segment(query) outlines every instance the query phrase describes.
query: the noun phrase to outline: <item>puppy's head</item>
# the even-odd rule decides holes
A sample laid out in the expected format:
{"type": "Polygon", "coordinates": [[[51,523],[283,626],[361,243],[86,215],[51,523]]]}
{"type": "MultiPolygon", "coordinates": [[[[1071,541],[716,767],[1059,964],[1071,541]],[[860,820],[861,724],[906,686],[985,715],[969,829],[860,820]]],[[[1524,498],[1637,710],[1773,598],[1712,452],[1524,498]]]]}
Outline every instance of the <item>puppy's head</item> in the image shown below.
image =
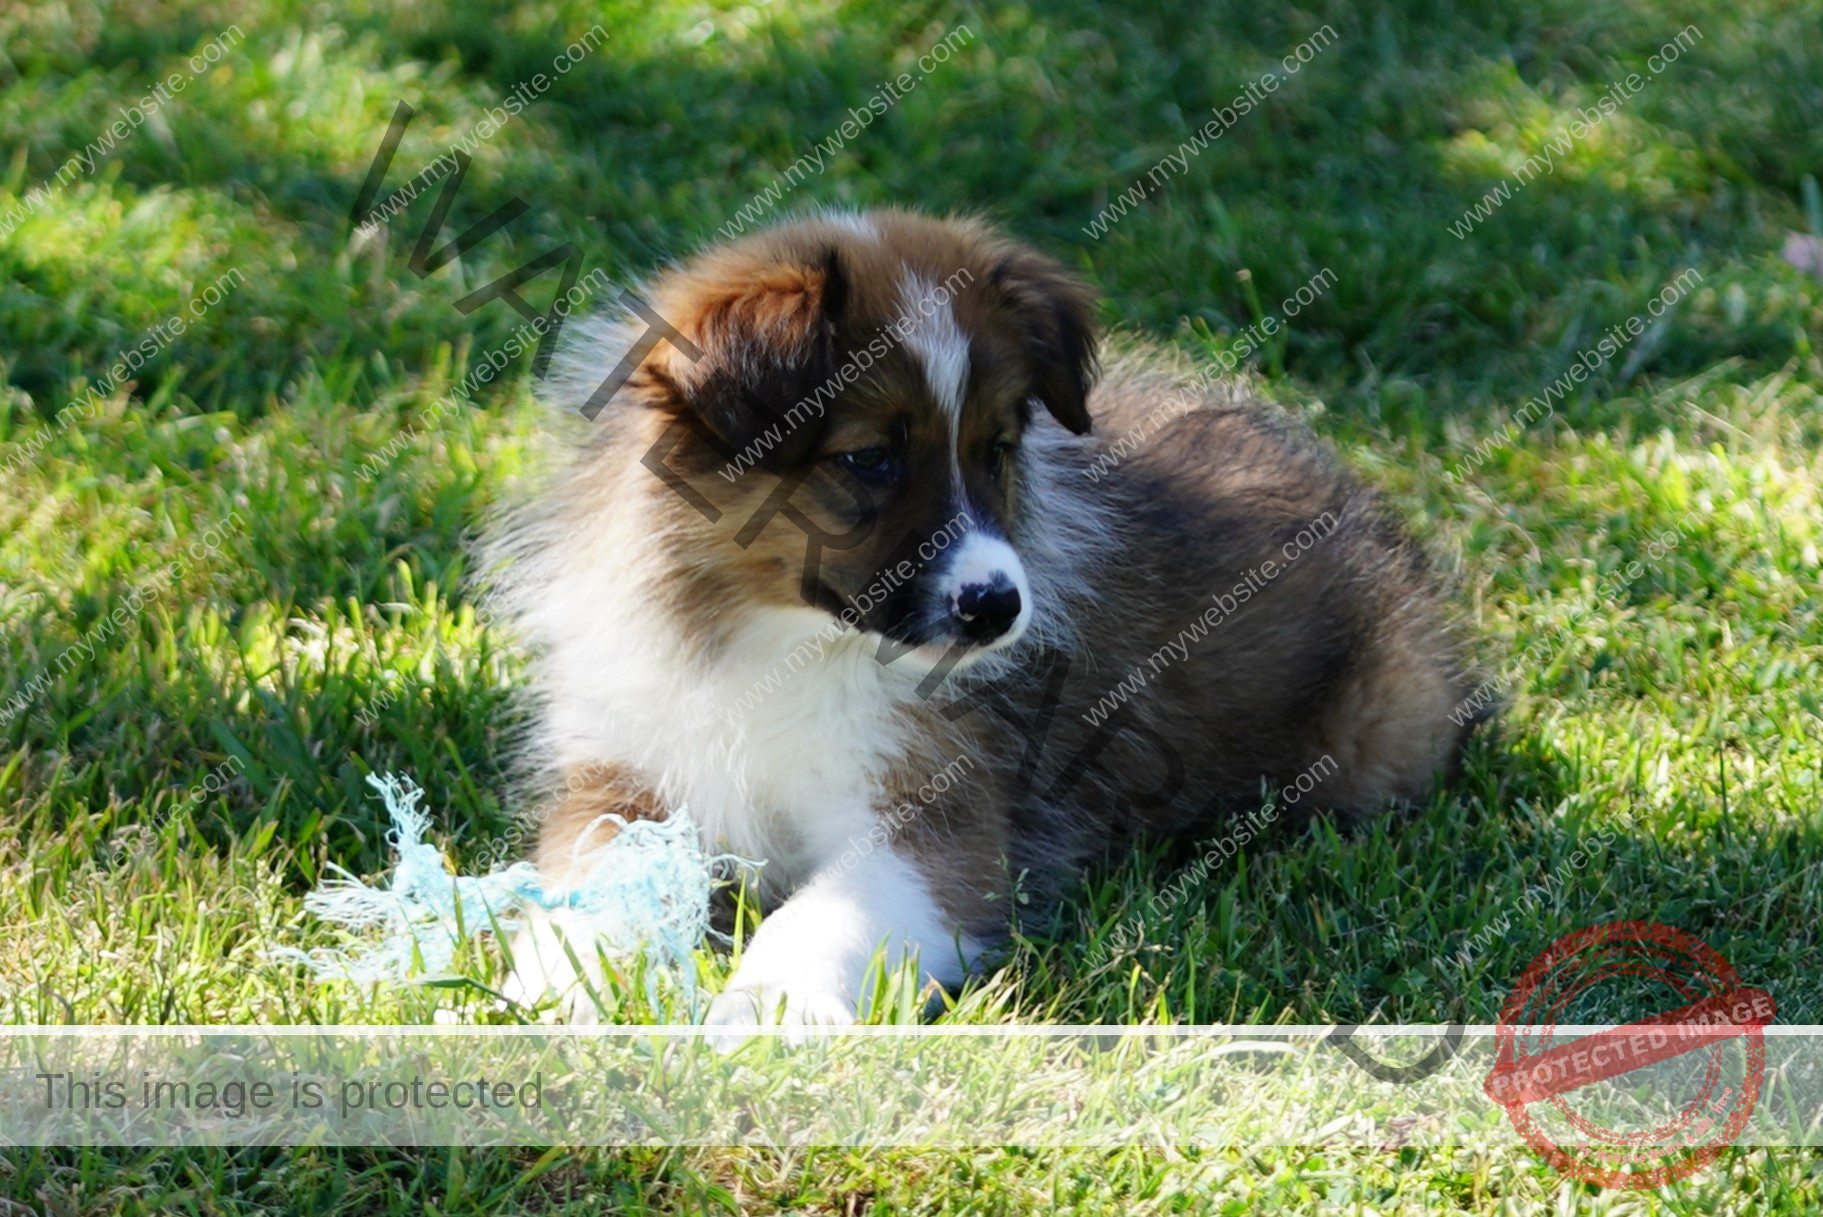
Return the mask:
{"type": "Polygon", "coordinates": [[[1033,593],[1019,552],[1029,485],[1022,445],[1029,428],[1059,424],[1081,435],[1091,427],[1086,401],[1094,369],[1093,296],[1058,264],[973,221],[941,221],[892,211],[797,221],[711,251],[652,286],[652,308],[697,349],[658,342],[629,381],[621,410],[646,408],[645,434],[667,434],[672,445],[663,461],[701,501],[653,478],[653,491],[676,496],[671,518],[689,534],[692,563],[723,593],[770,605],[807,605],[930,654],[1010,647],[1031,623],[1033,593]]]}

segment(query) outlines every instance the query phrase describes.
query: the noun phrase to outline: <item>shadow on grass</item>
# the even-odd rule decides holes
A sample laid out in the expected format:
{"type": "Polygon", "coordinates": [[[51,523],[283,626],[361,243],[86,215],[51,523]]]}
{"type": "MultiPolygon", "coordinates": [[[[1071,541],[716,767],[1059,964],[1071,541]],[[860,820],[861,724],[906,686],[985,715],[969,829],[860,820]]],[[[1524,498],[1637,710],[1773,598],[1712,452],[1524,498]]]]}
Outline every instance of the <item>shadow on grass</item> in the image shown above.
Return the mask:
{"type": "MultiPolygon", "coordinates": [[[[1553,176],[1524,190],[1466,242],[1445,229],[1492,184],[1452,167],[1444,150],[1454,136],[1537,95],[1599,91],[1613,67],[1644,60],[1670,20],[1646,5],[1376,9],[1328,3],[1308,12],[1164,3],[1136,12],[1074,2],[1039,10],[1015,5],[987,14],[942,4],[914,18],[888,7],[849,4],[837,15],[717,15],[708,42],[694,46],[678,14],[523,4],[502,10],[440,5],[348,13],[325,70],[366,36],[380,40],[376,71],[454,58],[456,76],[411,82],[431,121],[457,94],[485,106],[540,71],[576,33],[602,21],[611,38],[490,143],[449,221],[463,226],[517,193],[535,208],[476,257],[476,270],[492,278],[565,239],[622,280],[705,240],[938,34],[968,24],[975,40],[787,194],[783,207],[901,202],[934,210],[987,209],[1089,271],[1109,290],[1111,316],[1157,334],[1188,318],[1235,331],[1257,319],[1235,271],[1247,266],[1267,306],[1331,265],[1339,283],[1291,326],[1287,366],[1309,382],[1355,381],[1363,370],[1464,389],[1430,397],[1431,410],[1459,409],[1490,391],[1517,393],[1562,370],[1560,353],[1622,318],[1697,246],[1749,258],[1777,246],[1739,190],[1709,188],[1718,176],[1785,192],[1795,224],[1795,168],[1823,161],[1823,103],[1797,84],[1822,52],[1799,36],[1816,15],[1713,29],[1689,71],[1627,112],[1666,147],[1653,163],[1553,176]],[[1336,39],[1259,113],[1246,116],[1100,241],[1084,233],[1096,214],[1222,104],[1324,26],[1336,39]],[[1762,97],[1738,98],[1727,69],[1776,70],[1762,97]]],[[[347,107],[367,120],[326,133],[264,120],[261,102],[238,86],[173,111],[170,140],[132,139],[116,156],[125,182],[141,193],[174,182],[219,201],[253,226],[235,242],[256,258],[276,223],[293,232],[270,284],[225,309],[208,373],[225,398],[264,397],[295,376],[303,360],[426,364],[437,341],[472,332],[483,351],[511,327],[505,309],[456,316],[454,286],[434,277],[417,294],[398,250],[358,275],[332,269],[345,250],[346,216],[394,98],[369,96],[347,107]]],[[[1790,319],[1774,310],[1761,325],[1683,330],[1640,371],[1688,373],[1733,353],[1776,363],[1790,351],[1790,319]]],[[[63,338],[46,348],[25,333],[17,376],[36,393],[112,352],[63,338]]],[[[146,67],[184,45],[162,29],[129,26],[102,39],[106,63],[146,67]]],[[[250,54],[268,57],[307,22],[299,5],[273,3],[250,33],[250,54]]],[[[54,300],[82,279],[38,264],[17,267],[21,289],[54,300]]],[[[331,73],[323,87],[356,92],[385,86],[331,73]]],[[[403,245],[430,206],[421,199],[398,221],[403,245]]],[[[118,339],[139,327],[119,316],[102,328],[118,339]]],[[[382,387],[363,377],[354,400],[367,402],[382,387]]],[[[418,166],[402,154],[389,190],[418,166]]],[[[7,326],[39,330],[22,312],[7,326]]]]}
{"type": "Polygon", "coordinates": [[[1661,921],[1693,934],[1735,964],[1746,983],[1767,987],[1795,1021],[1810,1021],[1820,1011],[1815,959],[1797,959],[1781,949],[1803,909],[1823,891],[1817,832],[1788,827],[1714,844],[1668,848],[1656,826],[1663,813],[1588,805],[1583,765],[1532,736],[1483,733],[1470,744],[1462,777],[1422,809],[1347,825],[1324,818],[1283,828],[1205,866],[1206,845],[1146,843],[1093,869],[1079,896],[1045,922],[1023,924],[1013,962],[1026,1016],[1075,1022],[1494,1022],[1507,995],[1533,958],[1567,933],[1614,920],[1661,921]],[[1730,885],[1757,873],[1765,879],[1730,900],[1730,885]]]}

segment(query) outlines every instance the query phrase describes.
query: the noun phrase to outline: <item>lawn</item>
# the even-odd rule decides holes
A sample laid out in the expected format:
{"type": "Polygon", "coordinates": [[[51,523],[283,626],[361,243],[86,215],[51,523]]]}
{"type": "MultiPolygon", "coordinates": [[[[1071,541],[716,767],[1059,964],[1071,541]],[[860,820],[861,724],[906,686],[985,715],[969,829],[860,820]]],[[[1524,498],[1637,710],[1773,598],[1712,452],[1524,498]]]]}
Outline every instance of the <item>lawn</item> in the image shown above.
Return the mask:
{"type": "MultiPolygon", "coordinates": [[[[1243,369],[1386,489],[1439,558],[1503,711],[1432,805],[1358,829],[1286,829],[1162,901],[1188,857],[1112,858],[1062,920],[1022,926],[1015,956],[942,1017],[957,1022],[1490,1022],[1525,964],[1560,935],[1616,917],[1660,920],[1702,938],[1778,999],[1781,1022],[1823,1022],[1823,561],[1823,195],[1823,8],[1777,0],[1410,5],[756,3],[49,0],[0,6],[0,1021],[41,1024],[425,1022],[486,1007],[475,989],[319,986],[264,953],[328,940],[301,904],[332,863],[372,876],[391,862],[369,773],[413,774],[457,865],[510,825],[507,767],[522,657],[463,593],[465,538],[536,464],[541,420],[529,353],[457,411],[425,413],[523,321],[504,300],[463,313],[455,302],[565,242],[617,288],[764,212],[781,174],[901,72],[916,85],[794,182],[775,210],[890,203],[991,215],[1097,283],[1107,324],[1206,361],[1278,317],[1243,369]],[[477,146],[442,241],[516,197],[527,205],[508,227],[426,276],[409,264],[431,204],[422,195],[372,238],[351,233],[349,213],[400,99],[412,108],[382,199],[576,46],[584,52],[477,146]]],[[[1644,1199],[1569,1182],[1527,1152],[1284,1149],[1054,1151],[975,1150],[13,1150],[0,1155],[0,1210],[52,1213],[1151,1212],[1811,1212],[1823,1205],[1823,1170],[1809,1151],[1744,1151],[1644,1199]]],[[[705,984],[726,979],[726,959],[703,954],[705,984]]],[[[556,272],[523,289],[542,309],[556,272]]]]}

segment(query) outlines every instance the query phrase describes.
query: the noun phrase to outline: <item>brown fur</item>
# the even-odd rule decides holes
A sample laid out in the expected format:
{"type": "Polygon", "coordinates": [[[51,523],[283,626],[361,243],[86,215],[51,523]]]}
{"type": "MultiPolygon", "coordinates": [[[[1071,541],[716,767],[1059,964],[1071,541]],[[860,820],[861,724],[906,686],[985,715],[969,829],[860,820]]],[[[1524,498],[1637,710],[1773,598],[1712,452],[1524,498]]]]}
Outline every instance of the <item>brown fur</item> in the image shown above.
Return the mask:
{"type": "Polygon", "coordinates": [[[608,843],[618,832],[614,825],[601,823],[601,817],[614,814],[629,822],[644,819],[664,819],[665,812],[646,783],[625,766],[568,765],[563,772],[565,799],[561,807],[547,822],[537,841],[536,864],[547,875],[564,875],[588,849],[608,843]]]}
{"type": "MultiPolygon", "coordinates": [[[[894,320],[905,266],[938,283],[964,268],[972,276],[952,305],[969,343],[970,373],[956,449],[971,518],[1003,534],[1024,559],[1039,605],[1023,640],[951,672],[932,697],[914,693],[915,672],[885,710],[898,744],[876,766],[875,813],[906,805],[928,775],[963,753],[979,764],[890,835],[916,860],[956,924],[985,939],[1004,930],[1010,881],[1042,901],[1062,898],[1085,862],[1132,832],[1204,835],[1330,756],[1335,764],[1303,804],[1362,814],[1424,796],[1465,735],[1448,717],[1466,687],[1435,579],[1397,521],[1323,444],[1234,381],[1223,381],[1094,482],[1081,472],[1175,392],[1183,380],[1158,356],[1116,360],[1097,385],[1091,293],[1059,266],[978,223],[874,212],[875,241],[831,220],[803,220],[707,253],[652,286],[653,306],[704,350],[698,362],[662,342],[639,368],[554,493],[524,515],[506,548],[541,573],[520,579],[521,613],[570,587],[575,571],[619,563],[680,638],[679,683],[727,661],[754,609],[815,604],[833,614],[955,515],[947,429],[912,352],[898,344],[818,417],[795,427],[732,484],[717,472],[894,320]],[[1150,665],[1159,648],[1327,512],[1337,526],[1168,665],[1150,665]],[[869,504],[829,464],[831,454],[882,443],[904,453],[905,477],[869,504]],[[788,500],[827,539],[807,580],[805,531],[776,519],[742,543],[740,529],[781,487],[801,479],[788,500]],[[1098,699],[1136,668],[1149,674],[1110,733],[1083,719],[1098,699]],[[640,464],[669,442],[662,463],[699,496],[693,503],[640,464]],[[1149,802],[1171,770],[1181,764],[1181,784],[1169,800],[1149,802]],[[995,467],[996,443],[1018,446],[995,467]]],[[[636,770],[609,743],[551,730],[539,762],[607,769],[546,826],[539,862],[560,872],[579,827],[603,813],[658,815],[691,774],[636,770]]],[[[560,709],[593,693],[553,628],[529,630],[555,659],[539,671],[546,706],[560,709]]],[[[862,627],[918,641],[917,587],[860,619],[862,627]]],[[[791,818],[758,790],[754,815],[791,818]]],[[[782,830],[788,846],[810,830],[782,830]]]]}

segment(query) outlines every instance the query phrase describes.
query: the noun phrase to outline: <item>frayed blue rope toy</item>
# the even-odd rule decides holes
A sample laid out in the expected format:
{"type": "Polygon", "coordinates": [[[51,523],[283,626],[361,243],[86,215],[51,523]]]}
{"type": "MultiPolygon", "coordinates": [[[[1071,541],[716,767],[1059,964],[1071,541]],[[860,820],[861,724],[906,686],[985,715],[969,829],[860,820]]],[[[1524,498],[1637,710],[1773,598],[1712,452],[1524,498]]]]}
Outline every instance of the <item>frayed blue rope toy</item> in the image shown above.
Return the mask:
{"type": "MultiPolygon", "coordinates": [[[[483,876],[450,875],[438,847],[424,842],[430,817],[417,808],[424,792],[408,780],[371,774],[366,780],[382,794],[394,826],[388,837],[399,855],[389,887],[372,887],[342,868],[305,898],[305,911],[356,932],[378,929],[381,933],[340,949],[277,948],[271,957],[307,964],[319,979],[340,979],[363,983],[408,981],[418,963],[430,975],[447,974],[462,940],[493,929],[517,929],[517,913],[528,907],[577,912],[606,956],[622,957],[644,952],[650,961],[678,978],[694,1003],[692,953],[708,932],[713,867],[731,856],[703,854],[695,824],[681,811],[660,822],[603,815],[583,833],[577,849],[605,824],[619,831],[583,858],[581,877],[562,894],[546,893],[536,868],[526,861],[483,876]]],[[[656,974],[648,975],[649,998],[657,1005],[656,974]]]]}

